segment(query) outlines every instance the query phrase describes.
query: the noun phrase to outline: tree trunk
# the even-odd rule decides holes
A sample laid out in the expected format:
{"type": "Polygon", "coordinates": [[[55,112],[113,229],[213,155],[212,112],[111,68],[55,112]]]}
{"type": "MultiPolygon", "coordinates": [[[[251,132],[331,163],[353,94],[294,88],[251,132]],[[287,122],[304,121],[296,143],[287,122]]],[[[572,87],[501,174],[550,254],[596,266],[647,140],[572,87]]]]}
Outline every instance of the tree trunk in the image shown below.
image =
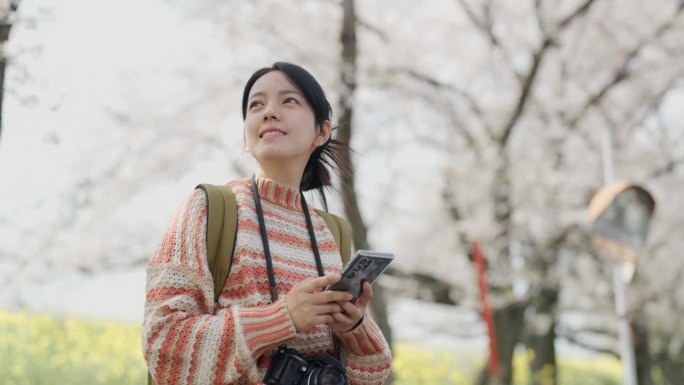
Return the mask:
{"type": "MultiPolygon", "coordinates": [[[[337,139],[348,145],[351,143],[353,128],[353,98],[356,86],[357,68],[356,64],[357,52],[357,42],[356,29],[357,21],[354,6],[354,0],[344,0],[342,4],[343,8],[343,16],[340,40],[342,47],[340,69],[341,84],[340,109],[341,113],[339,122],[337,139]]],[[[346,215],[349,220],[353,230],[352,234],[355,249],[372,249],[368,242],[367,229],[359,208],[355,190],[355,173],[352,168],[352,173],[343,177],[341,184],[341,192],[346,215]]],[[[379,284],[373,287],[374,297],[370,304],[372,314],[390,346],[392,346],[392,333],[386,313],[386,305],[383,289],[379,284]]],[[[351,165],[351,153],[347,150],[344,156],[351,165]]],[[[391,374],[386,383],[387,385],[393,383],[391,374]]]]}
{"type": "Polygon", "coordinates": [[[652,363],[649,344],[648,332],[642,316],[639,320],[634,320],[631,325],[634,334],[635,344],[635,353],[637,376],[637,383],[640,385],[654,385],[653,379],[651,374],[652,368],[652,363]]]}
{"type": "Polygon", "coordinates": [[[502,308],[494,309],[493,314],[499,362],[499,379],[491,377],[489,371],[489,359],[476,380],[476,385],[511,385],[513,374],[513,357],[515,348],[520,338],[524,324],[523,317],[527,304],[522,302],[512,302],[502,308]]]}
{"type": "MultiPolygon", "coordinates": [[[[507,155],[506,141],[501,141],[500,146],[501,162],[496,170],[491,192],[494,205],[494,220],[497,226],[497,232],[492,242],[489,262],[490,270],[490,291],[494,297],[498,293],[510,291],[510,283],[502,276],[505,272],[497,270],[496,266],[508,265],[509,245],[512,232],[512,211],[509,161],[507,155]]],[[[499,363],[499,378],[491,378],[488,368],[489,364],[482,370],[476,384],[481,385],[508,385],[512,384],[513,368],[513,358],[515,347],[520,340],[524,324],[524,312],[528,303],[508,299],[506,305],[493,310],[495,332],[499,363]]]]}
{"type": "Polygon", "coordinates": [[[559,294],[559,290],[556,286],[551,288],[547,287],[541,290],[538,296],[534,297],[530,305],[535,311],[533,318],[527,322],[526,345],[528,349],[532,351],[532,355],[529,365],[532,385],[553,385],[557,384],[557,367],[555,346],[556,332],[556,311],[559,294]]]}
{"type": "MultiPolygon", "coordinates": [[[[494,220],[497,228],[497,232],[493,241],[493,253],[489,253],[495,258],[495,261],[503,261],[507,259],[509,254],[509,246],[512,230],[512,223],[513,209],[511,201],[511,183],[509,162],[507,154],[507,149],[504,145],[498,149],[501,156],[500,163],[496,170],[491,192],[494,206],[494,220]]],[[[489,264],[495,268],[496,264],[489,264]]]]}
{"type": "Polygon", "coordinates": [[[4,51],[4,46],[8,40],[10,31],[12,24],[7,20],[3,20],[5,21],[0,22],[0,138],[2,137],[3,119],[3,113],[4,87],[6,67],[7,62],[4,51]]]}
{"type": "Polygon", "coordinates": [[[664,381],[664,385],[679,385],[684,384],[684,360],[675,360],[669,357],[665,357],[664,359],[660,360],[660,365],[662,374],[664,381]]]}
{"type": "MultiPolygon", "coordinates": [[[[511,283],[502,275],[508,275],[508,271],[499,270],[496,266],[508,266],[509,246],[512,229],[511,221],[513,208],[510,199],[511,189],[509,161],[505,142],[500,142],[501,162],[495,172],[495,178],[492,185],[491,195],[494,205],[494,221],[497,227],[497,232],[491,243],[488,261],[490,293],[493,297],[502,292],[509,292],[511,283]]],[[[499,363],[499,379],[491,378],[486,367],[481,373],[480,377],[476,382],[480,385],[488,385],[511,384],[512,379],[513,359],[514,350],[520,338],[524,324],[523,315],[526,304],[508,299],[505,306],[493,310],[494,321],[499,363]]]]}

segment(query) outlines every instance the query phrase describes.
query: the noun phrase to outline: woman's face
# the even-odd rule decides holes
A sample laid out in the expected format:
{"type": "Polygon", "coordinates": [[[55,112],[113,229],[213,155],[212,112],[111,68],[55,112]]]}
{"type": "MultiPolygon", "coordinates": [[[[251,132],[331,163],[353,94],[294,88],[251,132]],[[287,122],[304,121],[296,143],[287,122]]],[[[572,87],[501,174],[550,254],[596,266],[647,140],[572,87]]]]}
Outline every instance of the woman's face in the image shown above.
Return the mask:
{"type": "Polygon", "coordinates": [[[309,104],[301,92],[279,71],[271,71],[258,79],[251,88],[247,102],[247,110],[245,120],[245,135],[247,148],[262,167],[270,163],[277,162],[279,167],[290,163],[294,166],[301,167],[302,172],[311,154],[315,148],[324,144],[330,132],[330,122],[326,121],[321,129],[316,128],[314,114],[309,104]]]}

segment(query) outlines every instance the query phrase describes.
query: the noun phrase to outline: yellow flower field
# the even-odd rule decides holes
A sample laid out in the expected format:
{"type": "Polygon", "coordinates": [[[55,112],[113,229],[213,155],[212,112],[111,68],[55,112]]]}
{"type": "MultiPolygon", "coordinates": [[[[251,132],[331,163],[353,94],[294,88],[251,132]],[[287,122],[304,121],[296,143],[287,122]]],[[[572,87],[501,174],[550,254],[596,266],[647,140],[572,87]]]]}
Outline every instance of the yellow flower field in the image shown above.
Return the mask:
{"type": "Polygon", "coordinates": [[[32,315],[24,313],[12,313],[0,312],[0,359],[5,369],[0,380],[0,384],[7,385],[68,384],[70,385],[103,384],[143,384],[146,379],[145,365],[140,350],[140,330],[138,326],[116,322],[94,321],[75,318],[58,318],[48,315],[32,315]]]}
{"type": "MultiPolygon", "coordinates": [[[[0,385],[46,385],[57,384],[80,385],[125,385],[146,383],[146,369],[140,350],[140,325],[109,321],[99,321],[68,317],[0,312],[0,359],[3,369],[0,378],[0,385]]],[[[398,385],[472,385],[484,359],[474,354],[454,354],[449,352],[432,350],[411,344],[399,343],[395,348],[393,365],[398,385]]],[[[582,361],[561,361],[559,372],[560,385],[619,385],[619,363],[614,360],[594,360],[590,362],[582,361]]],[[[526,367],[526,357],[522,355],[516,357],[516,384],[527,384],[529,377],[526,367]]]]}

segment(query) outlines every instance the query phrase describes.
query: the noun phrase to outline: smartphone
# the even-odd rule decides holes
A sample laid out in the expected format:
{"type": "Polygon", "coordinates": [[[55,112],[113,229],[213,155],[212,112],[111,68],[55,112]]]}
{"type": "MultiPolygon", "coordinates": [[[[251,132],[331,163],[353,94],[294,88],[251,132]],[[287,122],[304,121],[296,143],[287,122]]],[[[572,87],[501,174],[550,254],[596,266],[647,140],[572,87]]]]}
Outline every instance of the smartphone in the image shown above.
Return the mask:
{"type": "Polygon", "coordinates": [[[356,301],[361,296],[362,292],[363,283],[366,282],[373,284],[378,277],[383,273],[394,258],[394,254],[383,252],[379,252],[364,250],[358,250],[352,261],[347,265],[342,274],[342,278],[337,282],[327,287],[326,290],[342,291],[346,291],[350,293],[354,296],[352,301],[356,301]]]}

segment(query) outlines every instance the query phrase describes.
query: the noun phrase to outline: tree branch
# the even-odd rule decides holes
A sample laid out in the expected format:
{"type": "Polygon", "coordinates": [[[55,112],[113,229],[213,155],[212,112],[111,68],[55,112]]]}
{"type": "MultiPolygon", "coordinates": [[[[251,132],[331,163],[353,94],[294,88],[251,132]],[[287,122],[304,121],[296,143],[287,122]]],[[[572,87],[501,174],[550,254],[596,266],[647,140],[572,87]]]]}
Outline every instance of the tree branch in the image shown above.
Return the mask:
{"type": "Polygon", "coordinates": [[[493,47],[502,48],[498,39],[493,32],[493,21],[492,21],[490,4],[485,3],[483,6],[484,17],[482,18],[478,17],[470,6],[466,2],[465,0],[456,0],[464,11],[471,22],[486,35],[488,40],[493,47]]]}
{"type": "Polygon", "coordinates": [[[655,179],[663,177],[670,174],[674,173],[678,167],[684,165],[684,158],[679,159],[671,159],[664,165],[658,168],[653,171],[648,175],[648,179],[655,179]]]}
{"type": "Polygon", "coordinates": [[[579,113],[567,122],[570,128],[575,128],[580,120],[585,116],[585,112],[591,108],[598,105],[613,88],[630,78],[632,71],[633,62],[645,47],[663,35],[673,27],[676,19],[684,12],[684,0],[681,0],[674,16],[657,28],[655,33],[638,44],[626,54],[621,66],[614,74],[611,80],[607,83],[594,95],[589,99],[581,109],[579,113]]]}
{"type": "Polygon", "coordinates": [[[379,37],[382,42],[387,43],[388,43],[390,39],[386,33],[365,20],[357,16],[357,20],[356,21],[358,26],[363,28],[374,34],[379,37]]]}
{"type": "MultiPolygon", "coordinates": [[[[493,130],[486,120],[483,111],[475,99],[468,93],[450,84],[445,83],[427,75],[418,72],[409,68],[395,69],[391,72],[403,73],[413,79],[426,84],[438,90],[443,89],[454,93],[463,98],[471,112],[476,116],[478,120],[490,137],[493,137],[493,130]]],[[[468,143],[475,149],[479,147],[476,140],[457,116],[456,111],[451,107],[451,103],[447,103],[450,121],[462,131],[468,143]]]]}
{"type": "Polygon", "coordinates": [[[526,105],[529,100],[529,95],[539,71],[539,68],[547,50],[551,46],[552,40],[547,38],[545,39],[540,48],[533,56],[533,62],[529,73],[523,80],[520,94],[513,112],[505,126],[502,134],[498,141],[501,148],[505,148],[514,127],[519,120],[526,105]]]}
{"type": "Polygon", "coordinates": [[[572,343],[578,346],[600,353],[607,354],[615,358],[619,358],[619,353],[614,349],[605,346],[601,346],[595,343],[583,339],[578,335],[574,333],[568,332],[564,333],[560,332],[559,331],[558,336],[566,339],[572,343]]]}
{"type": "Polygon", "coordinates": [[[595,0],[588,0],[559,23],[553,35],[549,35],[545,38],[537,51],[533,55],[533,61],[529,73],[522,79],[521,91],[513,112],[505,126],[499,141],[500,148],[504,148],[507,144],[513,129],[521,117],[525,107],[530,98],[530,92],[538,75],[539,69],[548,49],[554,44],[557,38],[568,26],[572,21],[588,12],[595,0]]]}
{"type": "Polygon", "coordinates": [[[515,69],[512,63],[509,52],[507,50],[501,43],[501,42],[494,33],[493,26],[494,23],[492,18],[491,9],[491,2],[489,1],[483,4],[483,18],[478,17],[470,6],[463,0],[456,0],[464,11],[467,17],[473,25],[481,31],[485,35],[485,39],[489,42],[490,46],[502,55],[506,64],[513,74],[520,80],[521,76],[515,69]]]}
{"type": "Polygon", "coordinates": [[[556,35],[563,30],[574,20],[579,17],[587,13],[595,2],[595,0],[586,0],[584,4],[577,8],[574,12],[569,15],[558,24],[557,31],[556,35]]]}
{"type": "Polygon", "coordinates": [[[534,3],[535,14],[537,21],[538,26],[540,31],[541,31],[542,35],[547,35],[546,30],[547,30],[546,26],[544,22],[542,7],[542,0],[535,0],[534,3]]]}

